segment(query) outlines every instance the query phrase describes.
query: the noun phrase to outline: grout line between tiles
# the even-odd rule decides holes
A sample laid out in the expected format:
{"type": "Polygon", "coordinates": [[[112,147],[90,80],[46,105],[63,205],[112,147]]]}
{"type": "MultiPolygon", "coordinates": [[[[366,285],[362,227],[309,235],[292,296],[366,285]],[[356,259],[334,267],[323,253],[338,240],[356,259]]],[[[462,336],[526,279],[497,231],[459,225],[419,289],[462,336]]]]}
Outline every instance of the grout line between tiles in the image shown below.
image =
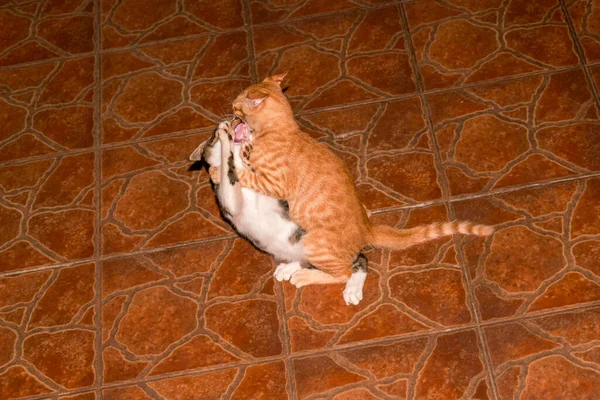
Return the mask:
{"type": "MultiPolygon", "coordinates": [[[[243,27],[207,32],[161,40],[154,41],[146,43],[116,48],[102,49],[101,46],[97,48],[102,53],[112,53],[147,47],[157,45],[173,43],[205,37],[221,35],[245,31],[251,29],[282,25],[299,22],[312,19],[324,18],[346,14],[360,10],[368,9],[377,9],[390,6],[403,1],[401,0],[390,0],[384,3],[369,5],[363,5],[353,8],[334,11],[327,13],[316,14],[279,21],[256,24],[252,24],[251,20],[249,6],[247,12],[247,21],[243,27]]],[[[86,57],[95,55],[96,51],[81,53],[60,57],[56,57],[10,65],[0,67],[0,71],[15,69],[59,61],[86,57]]],[[[403,0],[406,2],[414,1],[416,0],[403,0]]],[[[101,32],[101,26],[96,28],[101,32]]]]}
{"type": "Polygon", "coordinates": [[[389,0],[376,4],[366,5],[362,5],[358,7],[346,9],[343,9],[325,13],[315,14],[295,18],[291,18],[281,21],[268,22],[255,24],[251,24],[252,28],[261,28],[265,27],[276,26],[299,22],[312,19],[325,18],[334,16],[347,14],[361,10],[370,10],[383,8],[391,6],[398,3],[398,0],[389,0]]]}
{"type": "Polygon", "coordinates": [[[474,193],[462,195],[452,196],[446,200],[442,199],[438,199],[414,204],[375,210],[371,212],[372,215],[383,214],[390,212],[428,207],[433,205],[458,203],[459,202],[494,196],[497,195],[510,193],[528,189],[545,187],[567,182],[582,180],[593,178],[600,177],[600,172],[594,172],[592,173],[584,174],[544,181],[518,185],[503,188],[479,193],[474,193]]]}
{"type": "Polygon", "coordinates": [[[579,37],[574,26],[568,9],[564,1],[565,0],[559,0],[559,3],[567,24],[571,38],[572,38],[575,48],[583,68],[585,74],[592,91],[595,101],[597,109],[600,111],[600,98],[597,86],[593,76],[591,72],[590,67],[587,63],[585,53],[579,41],[579,37]]]}
{"type": "MultiPolygon", "coordinates": [[[[248,362],[231,363],[190,370],[184,370],[137,380],[125,381],[103,385],[96,385],[59,394],[61,395],[88,392],[101,388],[106,389],[130,386],[142,383],[151,382],[177,377],[190,376],[228,369],[244,367],[289,359],[290,360],[326,355],[332,352],[352,350],[383,345],[390,343],[406,341],[424,337],[437,336],[471,330],[477,327],[474,323],[444,329],[412,333],[402,336],[380,338],[368,341],[331,348],[325,348],[292,354],[288,357],[281,355],[263,358],[248,362]]],[[[480,327],[494,326],[549,316],[583,311],[600,307],[600,300],[582,305],[570,306],[515,317],[496,320],[482,323],[480,327]]],[[[25,397],[23,400],[30,400],[47,399],[47,395],[25,397]]]]}
{"type": "MultiPolygon", "coordinates": [[[[358,102],[346,104],[300,111],[295,114],[298,117],[326,112],[349,109],[370,104],[386,103],[414,98],[418,98],[423,102],[426,97],[430,95],[439,94],[458,91],[466,89],[516,81],[524,78],[554,73],[571,71],[581,69],[582,65],[578,65],[557,69],[514,76],[451,88],[438,89],[422,92],[424,93],[413,93],[376,99],[366,100],[358,102]]],[[[101,149],[107,149],[127,146],[138,143],[152,142],[191,135],[205,133],[214,130],[214,127],[181,132],[159,136],[143,138],[127,142],[121,142],[105,144],[101,144],[101,149]]],[[[66,155],[74,155],[94,151],[94,148],[85,148],[61,152],[0,162],[0,167],[12,165],[18,165],[41,160],[50,159],[66,155]]]]}
{"type": "MultiPolygon", "coordinates": [[[[247,16],[245,26],[236,28],[207,32],[155,41],[146,43],[115,48],[105,49],[100,48],[100,52],[104,54],[142,48],[157,45],[161,45],[196,39],[198,38],[228,34],[237,32],[250,31],[257,28],[263,28],[284,25],[314,19],[325,19],[329,17],[346,14],[362,10],[369,10],[383,8],[396,4],[403,6],[404,4],[422,1],[420,0],[395,0],[378,4],[364,5],[354,8],[338,10],[327,13],[315,14],[279,21],[255,24],[251,24],[251,19],[249,7],[244,12],[247,16]]],[[[0,71],[9,70],[72,59],[94,56],[96,52],[91,52],[79,53],[60,57],[56,57],[0,67],[0,71]]],[[[592,65],[600,63],[600,62],[587,63],[584,58],[585,65],[592,65]]],[[[558,68],[550,71],[559,71],[565,68],[558,68]]],[[[537,73],[544,73],[543,71],[537,73]]]]}
{"type": "Polygon", "coordinates": [[[95,278],[94,286],[95,302],[94,324],[96,328],[95,337],[95,356],[94,360],[95,372],[95,379],[98,385],[102,385],[104,379],[103,372],[104,368],[102,350],[102,262],[100,258],[102,242],[101,222],[102,218],[101,207],[101,189],[102,183],[101,179],[102,159],[102,152],[101,148],[102,138],[102,119],[101,110],[102,88],[102,79],[101,75],[102,55],[100,50],[101,46],[101,0],[93,0],[94,4],[95,34],[95,69],[94,73],[95,83],[94,103],[95,137],[95,167],[94,171],[96,208],[94,238],[95,278]]]}
{"type": "Polygon", "coordinates": [[[445,175],[437,141],[435,135],[434,126],[426,96],[424,94],[424,83],[418,65],[407,15],[403,4],[398,5],[400,11],[403,28],[406,38],[411,67],[412,67],[417,87],[417,91],[420,100],[428,131],[429,138],[432,146],[435,167],[437,174],[436,182],[439,182],[442,193],[442,201],[446,203],[451,194],[448,182],[445,175]]]}
{"type": "Polygon", "coordinates": [[[250,5],[249,0],[244,0],[243,3],[244,11],[244,15],[246,22],[246,29],[248,46],[248,50],[250,61],[250,73],[253,84],[258,82],[258,77],[256,63],[252,26],[251,19],[250,5]]]}
{"type": "Polygon", "coordinates": [[[76,59],[81,58],[92,57],[96,55],[96,50],[91,52],[81,53],[69,56],[57,57],[50,58],[42,60],[33,61],[17,64],[5,66],[0,67],[0,71],[14,70],[19,69],[57,62],[76,59]]]}
{"type": "Polygon", "coordinates": [[[557,315],[583,311],[600,307],[600,300],[599,300],[587,303],[571,305],[560,308],[543,310],[544,311],[538,311],[527,314],[514,317],[507,317],[481,322],[481,327],[484,328],[522,321],[524,320],[540,318],[557,315]]]}
{"type": "MultiPolygon", "coordinates": [[[[101,50],[99,44],[100,38],[99,11],[99,0],[93,0],[96,7],[96,49],[94,53],[96,62],[95,66],[96,90],[94,103],[96,124],[95,130],[96,142],[93,149],[82,150],[74,152],[68,152],[63,154],[83,153],[93,151],[96,155],[95,163],[96,195],[97,202],[96,206],[95,247],[95,256],[91,259],[53,265],[36,269],[0,274],[0,277],[23,274],[38,270],[57,268],[68,265],[77,265],[96,260],[96,280],[95,284],[96,298],[96,312],[94,319],[96,326],[96,352],[97,356],[93,362],[96,368],[96,376],[100,375],[100,379],[92,388],[84,388],[68,392],[69,394],[96,391],[101,397],[101,387],[109,388],[127,386],[137,383],[150,382],[168,378],[172,376],[164,375],[154,378],[123,382],[113,385],[103,386],[102,375],[102,362],[101,345],[102,341],[101,328],[101,292],[102,288],[101,275],[102,260],[122,258],[143,254],[158,252],[167,249],[190,246],[196,243],[204,243],[212,241],[227,240],[238,236],[234,235],[201,241],[183,243],[154,249],[102,257],[101,252],[101,184],[101,153],[103,148],[114,148],[135,143],[147,142],[189,135],[194,133],[182,133],[132,142],[104,145],[101,142],[101,76],[100,65],[102,54],[111,52],[101,50]]],[[[439,151],[433,130],[433,126],[427,101],[426,96],[432,93],[457,91],[465,88],[489,85],[499,81],[514,81],[522,78],[522,76],[503,79],[476,84],[427,92],[423,90],[422,80],[414,59],[414,51],[409,34],[407,40],[418,89],[417,93],[406,96],[399,96],[388,99],[379,99],[375,101],[368,101],[328,108],[313,110],[297,115],[307,115],[337,109],[345,109],[371,103],[382,103],[404,98],[410,98],[419,97],[422,103],[433,145],[434,155],[444,188],[444,194],[442,199],[433,201],[382,210],[376,210],[372,214],[381,214],[398,210],[426,207],[435,204],[447,204],[451,210],[451,204],[455,202],[491,196],[503,193],[508,193],[534,187],[542,187],[569,181],[580,180],[600,176],[600,172],[553,180],[500,189],[480,194],[473,194],[451,197],[439,155],[439,151]]],[[[293,360],[297,358],[306,357],[322,354],[326,354],[333,351],[367,347],[379,344],[410,339],[414,337],[423,337],[473,329],[477,331],[478,338],[484,348],[483,353],[488,370],[492,375],[490,383],[494,396],[498,397],[493,376],[493,372],[487,351],[487,344],[483,327],[502,324],[512,320],[516,321],[533,318],[531,315],[516,317],[512,319],[504,319],[487,323],[481,322],[479,316],[475,312],[475,323],[445,330],[428,331],[412,336],[383,338],[379,341],[367,342],[330,349],[322,349],[312,352],[290,354],[287,349],[283,355],[244,363],[234,366],[229,365],[211,369],[201,370],[183,371],[178,375],[174,374],[173,376],[184,376],[229,368],[239,368],[245,365],[261,364],[266,362],[282,360],[286,363],[286,367],[293,378],[293,360]]],[[[250,58],[253,80],[257,78],[252,36],[252,28],[250,24],[246,28],[249,38],[250,58]]],[[[558,314],[575,310],[598,307],[599,302],[583,306],[579,305],[567,311],[563,309],[549,311],[543,315],[558,314]]],[[[587,67],[583,65],[587,77],[592,86],[597,106],[599,104],[597,89],[589,71],[587,67]]],[[[403,3],[415,0],[398,0],[400,9],[402,10],[403,22],[407,27],[403,3]]],[[[559,69],[526,75],[541,75],[555,72],[559,69]]],[[[287,340],[286,322],[284,314],[283,324],[285,340],[287,340]]],[[[296,398],[294,381],[290,383],[292,390],[292,398],[296,398]]],[[[41,399],[47,397],[41,396],[27,397],[27,399],[41,399]]],[[[572,70],[580,68],[579,66],[560,69],[564,70],[572,70]]],[[[55,158],[58,154],[54,154],[43,158],[55,158]]],[[[264,26],[279,25],[283,23],[272,23],[264,26]]],[[[179,39],[166,42],[168,43],[180,41],[186,39],[179,39]]],[[[69,59],[83,57],[80,55],[67,58],[69,59]]],[[[27,159],[18,161],[31,162],[33,159],[27,159]]],[[[316,18],[314,16],[297,20],[316,18]]],[[[559,1],[564,8],[563,0],[559,1]]],[[[380,8],[378,7],[361,7],[365,8],[380,8]]],[[[340,13],[330,13],[329,15],[335,15],[340,13]]],[[[389,2],[383,6],[390,6],[389,2]]],[[[461,261],[464,273],[465,268],[461,261]]],[[[576,46],[579,41],[575,40],[576,46]]]]}
{"type": "Polygon", "coordinates": [[[432,89],[428,90],[424,89],[422,93],[416,92],[383,98],[365,100],[354,103],[347,103],[339,105],[312,109],[307,111],[300,111],[294,115],[301,116],[315,114],[322,112],[342,110],[364,105],[389,102],[414,98],[418,97],[435,95],[475,88],[513,82],[527,78],[538,76],[577,70],[582,68],[581,64],[543,71],[538,71],[530,73],[511,76],[453,87],[432,89]]]}
{"type": "MultiPolygon", "coordinates": [[[[500,398],[494,375],[493,368],[485,334],[482,327],[482,319],[480,313],[479,304],[476,298],[465,258],[462,244],[460,239],[454,235],[453,242],[455,246],[456,254],[463,276],[465,288],[470,309],[475,320],[475,330],[478,340],[478,347],[480,350],[489,384],[489,388],[494,398],[498,399],[500,398]]],[[[455,220],[456,216],[454,210],[453,203],[448,202],[448,212],[451,220],[455,220]]]]}
{"type": "MultiPolygon", "coordinates": [[[[239,238],[239,235],[229,235],[227,236],[223,236],[175,244],[144,250],[135,251],[126,253],[120,253],[112,255],[100,256],[98,260],[103,261],[112,260],[159,252],[167,250],[174,249],[219,241],[224,241],[239,238]]],[[[0,274],[0,278],[16,276],[29,273],[55,269],[66,267],[76,266],[96,261],[96,258],[88,258],[67,262],[40,266],[22,270],[17,270],[1,273],[0,274]]]]}
{"type": "Polygon", "coordinates": [[[489,382],[489,387],[495,399],[500,399],[500,397],[496,383],[495,378],[494,370],[490,355],[486,337],[485,333],[479,323],[476,327],[476,333],[481,351],[483,358],[484,363],[487,377],[489,382]]]}
{"type": "MultiPolygon", "coordinates": [[[[456,196],[450,198],[446,200],[440,199],[414,204],[375,210],[370,213],[373,215],[378,215],[392,212],[429,207],[434,205],[445,204],[449,204],[503,194],[515,192],[528,189],[545,187],[567,182],[600,177],[600,172],[593,173],[562,178],[546,181],[508,187],[488,192],[456,196]]],[[[169,249],[180,248],[218,241],[239,238],[236,234],[192,241],[148,249],[110,255],[98,256],[101,261],[118,259],[164,251],[169,249]]],[[[96,258],[86,258],[67,262],[44,265],[27,269],[11,271],[0,273],[0,278],[22,275],[23,274],[79,265],[96,261],[96,258]]]]}
{"type": "MultiPolygon", "coordinates": [[[[295,114],[298,117],[326,112],[348,109],[370,104],[386,103],[405,99],[418,98],[422,101],[426,96],[458,91],[466,89],[516,81],[524,78],[562,72],[567,72],[583,68],[587,76],[587,69],[581,65],[577,65],[546,71],[540,71],[532,73],[513,76],[456,87],[430,90],[424,90],[422,94],[417,92],[384,98],[367,100],[346,104],[300,111],[295,114]]],[[[209,132],[213,130],[213,126],[208,128],[175,133],[167,135],[144,138],[127,142],[121,142],[105,144],[101,144],[102,149],[115,148],[131,145],[137,143],[142,143],[151,142],[209,132]]],[[[68,155],[73,155],[93,151],[93,148],[86,148],[61,152],[0,162],[0,166],[16,165],[68,155]]],[[[591,88],[596,89],[593,79],[588,77],[591,81],[591,88]]],[[[600,65],[600,61],[592,65],[600,65]]],[[[418,70],[413,66],[417,75],[418,70]]],[[[253,67],[255,68],[255,62],[252,62],[253,67]]],[[[71,59],[69,58],[63,58],[60,60],[71,59]]],[[[416,84],[420,84],[418,78],[416,84]]],[[[598,98],[594,90],[594,95],[598,98]]],[[[598,106],[600,110],[600,104],[598,106]]]]}
{"type": "Polygon", "coordinates": [[[291,337],[287,323],[287,316],[285,298],[281,284],[274,280],[274,290],[278,304],[278,316],[281,321],[283,341],[283,352],[285,357],[284,361],[286,374],[286,391],[290,395],[292,400],[297,398],[295,377],[293,363],[290,357],[293,354],[291,348],[291,337]]]}

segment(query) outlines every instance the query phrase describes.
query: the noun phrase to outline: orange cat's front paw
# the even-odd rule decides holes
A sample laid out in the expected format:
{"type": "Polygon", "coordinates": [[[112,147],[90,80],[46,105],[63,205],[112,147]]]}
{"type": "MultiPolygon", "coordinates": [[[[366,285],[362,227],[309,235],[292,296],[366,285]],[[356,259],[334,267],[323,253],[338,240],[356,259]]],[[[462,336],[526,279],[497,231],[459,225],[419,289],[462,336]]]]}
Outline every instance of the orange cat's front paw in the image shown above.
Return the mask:
{"type": "Polygon", "coordinates": [[[253,146],[251,142],[247,141],[243,143],[242,142],[241,151],[241,158],[243,163],[246,168],[252,171],[254,171],[250,163],[250,155],[253,149],[253,146]]]}

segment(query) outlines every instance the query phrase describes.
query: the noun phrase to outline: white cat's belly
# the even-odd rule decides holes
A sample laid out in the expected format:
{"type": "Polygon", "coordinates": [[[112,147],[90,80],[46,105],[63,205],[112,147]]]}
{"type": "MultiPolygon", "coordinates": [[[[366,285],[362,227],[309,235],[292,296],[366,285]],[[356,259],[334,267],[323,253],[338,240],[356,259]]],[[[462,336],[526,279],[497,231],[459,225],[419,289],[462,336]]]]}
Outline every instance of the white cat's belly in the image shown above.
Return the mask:
{"type": "MultiPolygon", "coordinates": [[[[212,166],[221,167],[219,188],[217,194],[222,210],[237,231],[263,250],[283,262],[275,269],[274,276],[279,281],[288,280],[307,270],[301,267],[301,262],[305,261],[301,237],[305,232],[296,224],[289,219],[286,208],[277,199],[266,196],[246,188],[241,188],[240,183],[230,178],[228,163],[233,152],[233,162],[236,169],[245,169],[240,157],[240,146],[236,144],[230,147],[227,133],[228,123],[223,121],[219,126],[219,141],[213,145],[212,151],[204,154],[204,159],[212,166]],[[226,145],[221,144],[224,139],[226,145]]],[[[362,291],[366,276],[366,259],[363,255],[364,261],[364,268],[353,273],[346,286],[343,297],[347,304],[358,304],[362,298],[362,291]]]]}
{"type": "Polygon", "coordinates": [[[287,219],[281,214],[281,206],[277,200],[263,195],[243,187],[241,191],[243,199],[243,211],[237,215],[232,217],[232,221],[236,228],[242,233],[256,241],[259,246],[265,251],[271,254],[276,258],[287,262],[303,260],[304,254],[301,242],[292,243],[290,239],[298,229],[298,225],[287,219]]]}

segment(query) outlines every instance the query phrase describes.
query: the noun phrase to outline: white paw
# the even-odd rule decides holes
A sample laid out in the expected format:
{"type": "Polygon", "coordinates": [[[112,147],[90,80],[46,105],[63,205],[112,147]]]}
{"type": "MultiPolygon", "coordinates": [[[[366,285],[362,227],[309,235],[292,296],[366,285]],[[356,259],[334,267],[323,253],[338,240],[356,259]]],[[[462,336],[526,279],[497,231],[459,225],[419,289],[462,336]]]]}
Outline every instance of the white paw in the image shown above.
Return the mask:
{"type": "Polygon", "coordinates": [[[231,122],[227,121],[221,121],[218,126],[217,133],[219,137],[220,140],[227,140],[232,141],[233,139],[233,130],[231,124],[231,122]]]}
{"type": "Polygon", "coordinates": [[[293,262],[291,263],[283,263],[278,265],[275,270],[274,275],[275,279],[280,282],[290,280],[293,274],[301,269],[300,262],[293,262]]]}
{"type": "Polygon", "coordinates": [[[363,293],[362,293],[367,274],[363,271],[359,271],[354,273],[353,273],[349,280],[347,281],[346,286],[343,292],[343,297],[345,301],[346,305],[352,304],[353,305],[358,305],[363,298],[363,293]]]}

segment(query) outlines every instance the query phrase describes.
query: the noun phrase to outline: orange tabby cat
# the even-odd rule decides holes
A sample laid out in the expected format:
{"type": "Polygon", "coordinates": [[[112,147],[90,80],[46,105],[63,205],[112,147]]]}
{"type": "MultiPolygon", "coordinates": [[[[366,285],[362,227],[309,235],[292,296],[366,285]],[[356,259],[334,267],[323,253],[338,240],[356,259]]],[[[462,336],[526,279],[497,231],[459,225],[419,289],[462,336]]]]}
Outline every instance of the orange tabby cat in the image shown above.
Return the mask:
{"type": "Polygon", "coordinates": [[[461,222],[440,224],[401,230],[386,226],[372,224],[359,198],[353,178],[345,163],[326,147],[304,133],[294,119],[293,112],[280,87],[285,74],[272,76],[244,90],[233,103],[233,112],[244,122],[236,127],[236,132],[241,129],[251,139],[241,153],[249,169],[237,172],[241,185],[266,195],[289,201],[290,218],[307,232],[302,238],[306,260],[315,268],[302,268],[293,274],[290,282],[298,287],[314,284],[346,282],[352,274],[352,267],[362,249],[369,245],[393,249],[401,249],[439,237],[456,233],[483,235],[489,235],[492,231],[491,227],[461,222]]]}

